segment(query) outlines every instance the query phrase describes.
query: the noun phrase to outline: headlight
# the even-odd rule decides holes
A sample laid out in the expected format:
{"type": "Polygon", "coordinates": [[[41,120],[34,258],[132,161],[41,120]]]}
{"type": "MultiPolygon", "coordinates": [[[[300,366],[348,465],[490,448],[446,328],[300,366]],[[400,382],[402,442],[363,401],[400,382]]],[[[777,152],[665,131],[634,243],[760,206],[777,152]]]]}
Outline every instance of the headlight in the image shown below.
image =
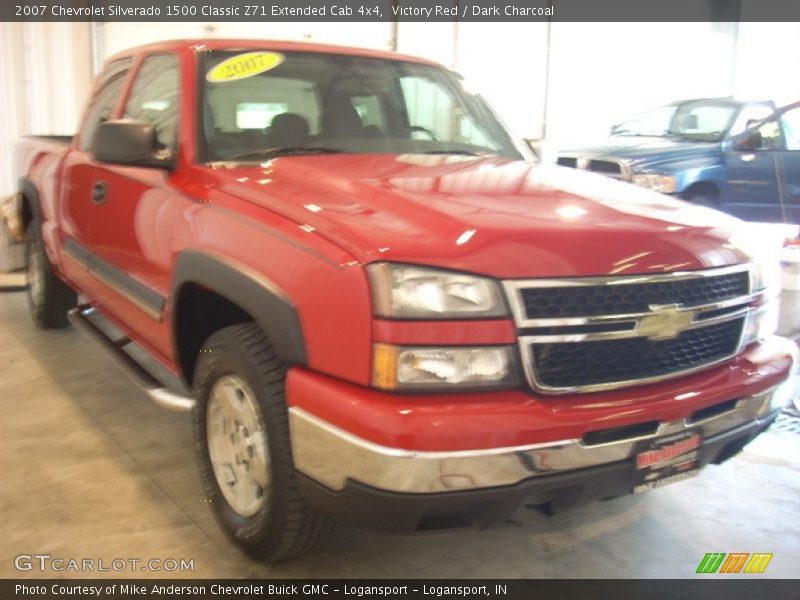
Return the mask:
{"type": "Polygon", "coordinates": [[[380,317],[430,319],[499,317],[507,314],[500,288],[496,282],[488,278],[427,268],[387,263],[376,263],[367,267],[371,283],[375,315],[380,317]]]}
{"type": "Polygon", "coordinates": [[[511,387],[518,385],[518,379],[513,357],[513,349],[507,346],[475,347],[404,347],[378,343],[373,346],[373,371],[372,382],[375,387],[388,390],[450,389],[458,387],[464,388],[511,387]]]}
{"type": "Polygon", "coordinates": [[[673,193],[677,190],[676,177],[654,173],[643,173],[632,175],[632,182],[637,185],[644,187],[657,192],[666,193],[673,193]]]}

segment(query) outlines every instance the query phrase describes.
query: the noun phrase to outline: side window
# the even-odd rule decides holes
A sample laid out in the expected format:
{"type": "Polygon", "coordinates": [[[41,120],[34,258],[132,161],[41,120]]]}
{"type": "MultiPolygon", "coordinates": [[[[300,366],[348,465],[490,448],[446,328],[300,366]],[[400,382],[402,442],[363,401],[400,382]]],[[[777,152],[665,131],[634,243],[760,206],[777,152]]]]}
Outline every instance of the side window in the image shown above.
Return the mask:
{"type": "Polygon", "coordinates": [[[786,145],[786,150],[791,151],[800,151],[800,107],[785,112],[781,117],[781,123],[783,128],[786,145]]]}
{"type": "Polygon", "coordinates": [[[206,133],[240,134],[249,129],[259,133],[268,128],[276,116],[285,113],[293,113],[303,118],[308,124],[311,135],[318,133],[319,107],[313,84],[307,80],[280,78],[270,74],[269,76],[256,76],[234,81],[210,85],[207,93],[208,103],[206,107],[206,126],[213,125],[213,130],[206,133]]]}
{"type": "Polygon", "coordinates": [[[243,130],[250,129],[263,130],[270,126],[275,116],[289,111],[289,105],[284,102],[237,102],[235,110],[235,125],[236,129],[243,130]]]}
{"type": "Polygon", "coordinates": [[[159,146],[164,149],[174,150],[177,145],[177,134],[179,103],[179,70],[176,58],[171,55],[155,55],[145,59],[137,75],[124,112],[126,118],[149,123],[155,125],[159,146]]]}
{"type": "Polygon", "coordinates": [[[769,106],[761,104],[750,105],[743,108],[729,132],[729,135],[737,135],[742,132],[750,126],[763,119],[765,119],[774,112],[769,106]]]}
{"type": "Polygon", "coordinates": [[[769,151],[783,150],[783,143],[781,133],[781,129],[777,119],[772,119],[759,127],[757,131],[760,136],[760,145],[753,149],[769,151]]]}
{"type": "Polygon", "coordinates": [[[80,134],[80,148],[86,151],[90,148],[95,129],[101,122],[108,120],[121,92],[132,63],[131,59],[123,59],[111,63],[100,77],[100,82],[92,100],[80,134]]]}

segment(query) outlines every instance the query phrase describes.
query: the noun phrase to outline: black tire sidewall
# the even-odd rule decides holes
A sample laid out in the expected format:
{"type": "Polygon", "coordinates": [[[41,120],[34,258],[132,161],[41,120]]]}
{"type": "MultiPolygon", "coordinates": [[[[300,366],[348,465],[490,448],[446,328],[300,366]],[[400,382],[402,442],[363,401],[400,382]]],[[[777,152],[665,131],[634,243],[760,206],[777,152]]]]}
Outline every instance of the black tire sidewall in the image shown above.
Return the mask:
{"type": "Polygon", "coordinates": [[[706,193],[696,193],[687,197],[687,201],[696,205],[715,210],[720,210],[720,204],[718,198],[706,193]]]}
{"type": "Polygon", "coordinates": [[[49,329],[65,327],[68,323],[68,311],[77,304],[77,294],[56,273],[51,264],[41,233],[41,225],[39,221],[34,221],[28,226],[26,244],[26,271],[30,276],[32,265],[31,258],[35,252],[39,257],[37,265],[39,272],[40,293],[39,304],[34,297],[32,283],[29,279],[26,294],[31,315],[37,326],[43,329],[49,329]]]}
{"type": "Polygon", "coordinates": [[[32,285],[29,279],[26,294],[31,313],[35,321],[41,326],[44,322],[44,313],[47,294],[48,276],[51,276],[44,246],[42,241],[38,222],[33,222],[29,229],[26,246],[26,274],[29,276],[31,268],[31,258],[34,252],[39,254],[40,281],[42,297],[37,305],[37,299],[34,298],[32,285]]]}
{"type": "Polygon", "coordinates": [[[233,340],[228,340],[224,329],[210,338],[200,354],[195,373],[193,393],[197,400],[193,413],[195,447],[203,487],[214,514],[224,531],[235,541],[253,553],[262,553],[264,545],[280,538],[285,508],[282,493],[288,484],[286,470],[292,468],[291,462],[286,464],[284,449],[279,447],[279,436],[275,428],[287,416],[275,410],[267,395],[275,384],[264,380],[255,362],[247,350],[233,340]],[[242,517],[227,503],[216,479],[211,462],[207,438],[207,408],[210,393],[216,381],[227,375],[234,375],[246,382],[258,404],[267,434],[270,460],[270,483],[265,504],[254,516],[242,517]]]}

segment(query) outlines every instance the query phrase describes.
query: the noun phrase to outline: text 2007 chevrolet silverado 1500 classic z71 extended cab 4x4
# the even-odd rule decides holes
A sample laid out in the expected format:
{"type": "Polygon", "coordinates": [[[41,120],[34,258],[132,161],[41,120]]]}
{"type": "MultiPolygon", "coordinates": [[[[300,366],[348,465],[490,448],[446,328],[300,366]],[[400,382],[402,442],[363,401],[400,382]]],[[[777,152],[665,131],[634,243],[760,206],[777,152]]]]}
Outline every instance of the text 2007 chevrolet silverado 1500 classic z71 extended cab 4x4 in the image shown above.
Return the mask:
{"type": "Polygon", "coordinates": [[[251,553],[274,561],[304,552],[325,535],[328,515],[378,529],[411,532],[499,523],[523,503],[556,510],[591,499],[640,492],[693,475],[702,466],[727,460],[770,423],[787,397],[797,349],[773,335],[775,298],[768,278],[774,273],[743,250],[740,221],[604,177],[525,161],[484,101],[464,90],[457,75],[427,61],[372,51],[265,41],[208,41],[163,43],[131,50],[112,58],[99,78],[78,133],[67,146],[51,139],[29,139],[20,144],[21,208],[29,242],[30,301],[36,321],[47,328],[70,321],[101,343],[156,402],[175,408],[192,408],[199,466],[211,506],[225,531],[251,553]],[[191,387],[191,396],[165,389],[122,350],[132,340],[191,387]],[[96,309],[126,335],[115,342],[97,325],[96,309]],[[76,291],[88,300],[76,308],[76,291]]]}

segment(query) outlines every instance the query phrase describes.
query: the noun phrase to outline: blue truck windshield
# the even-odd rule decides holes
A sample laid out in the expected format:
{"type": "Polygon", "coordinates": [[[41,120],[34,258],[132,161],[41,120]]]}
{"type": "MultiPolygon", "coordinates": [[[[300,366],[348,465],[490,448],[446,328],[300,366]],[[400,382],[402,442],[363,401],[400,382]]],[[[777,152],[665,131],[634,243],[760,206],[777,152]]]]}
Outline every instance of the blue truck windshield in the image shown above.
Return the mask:
{"type": "Polygon", "coordinates": [[[641,114],[616,126],[613,131],[612,135],[627,136],[678,137],[689,141],[706,142],[715,142],[722,139],[732,124],[738,110],[738,105],[722,101],[703,100],[690,102],[666,105],[641,114]]]}

